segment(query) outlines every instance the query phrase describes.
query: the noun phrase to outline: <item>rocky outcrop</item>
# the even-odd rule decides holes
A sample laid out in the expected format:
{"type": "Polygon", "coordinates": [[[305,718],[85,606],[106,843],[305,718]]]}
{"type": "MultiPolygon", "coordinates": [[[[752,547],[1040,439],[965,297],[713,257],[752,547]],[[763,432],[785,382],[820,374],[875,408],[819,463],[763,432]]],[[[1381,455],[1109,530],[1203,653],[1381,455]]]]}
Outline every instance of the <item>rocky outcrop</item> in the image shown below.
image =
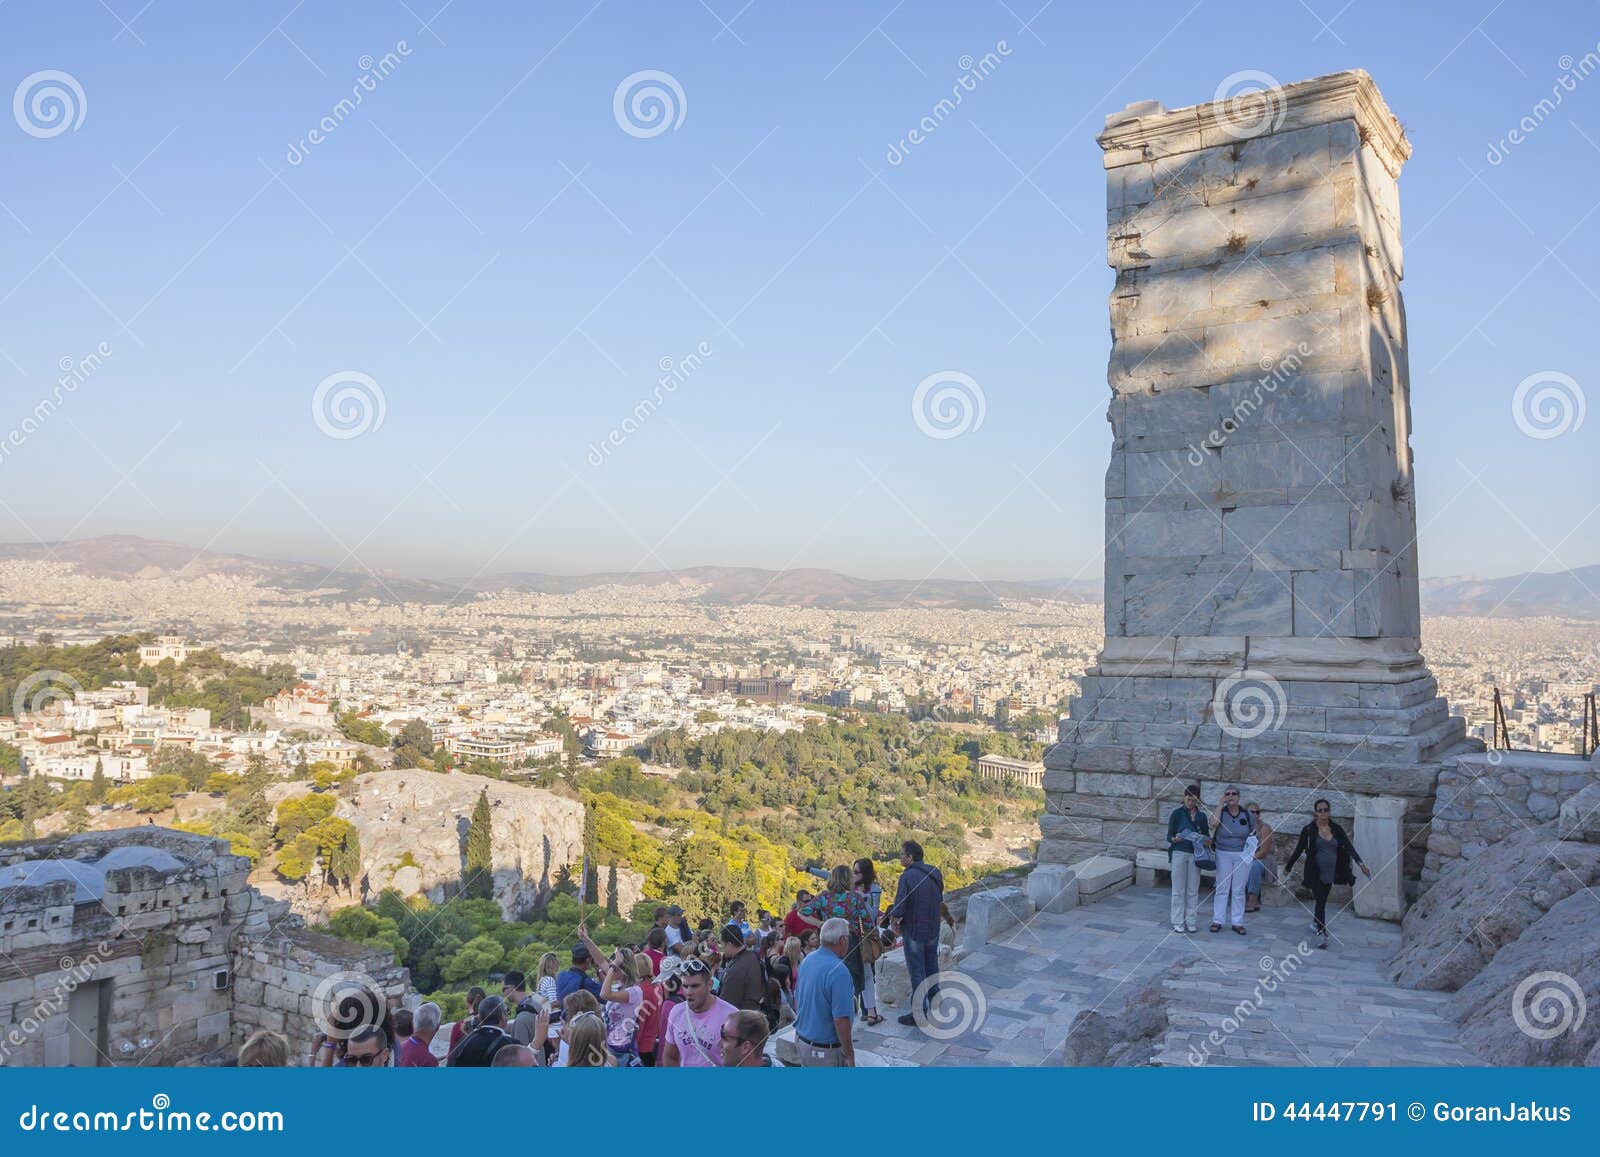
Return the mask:
{"type": "Polygon", "coordinates": [[[1060,1065],[1075,1067],[1128,1067],[1149,1064],[1170,1029],[1166,983],[1182,974],[1200,961],[1197,957],[1177,962],[1135,989],[1117,1012],[1105,1013],[1093,1009],[1080,1012],[1074,1019],[1057,1059],[1060,1065]]]}
{"type": "Polygon", "coordinates": [[[1387,971],[1401,987],[1443,991],[1459,991],[1571,895],[1577,893],[1595,907],[1593,895],[1585,891],[1600,882],[1600,845],[1560,839],[1555,822],[1521,830],[1453,866],[1411,908],[1403,920],[1404,944],[1387,971]]]}
{"type": "Polygon", "coordinates": [[[1494,1066],[1567,1065],[1600,1065],[1600,957],[1595,950],[1600,943],[1600,904],[1589,891],[1579,891],[1557,902],[1453,997],[1452,1010],[1462,1027],[1462,1043],[1494,1066]]]}
{"type": "MultiPolygon", "coordinates": [[[[443,774],[416,769],[382,771],[360,776],[339,802],[336,812],[358,828],[369,896],[391,887],[405,895],[424,893],[437,902],[456,894],[464,877],[467,835],[479,793],[486,790],[491,809],[494,894],[507,918],[513,918],[539,906],[560,870],[567,867],[576,875],[582,860],[583,805],[548,791],[457,772],[443,774]]],[[[619,872],[619,904],[625,913],[640,897],[641,876],[625,870],[619,872]]],[[[607,872],[600,871],[600,885],[604,889],[607,872]]]]}

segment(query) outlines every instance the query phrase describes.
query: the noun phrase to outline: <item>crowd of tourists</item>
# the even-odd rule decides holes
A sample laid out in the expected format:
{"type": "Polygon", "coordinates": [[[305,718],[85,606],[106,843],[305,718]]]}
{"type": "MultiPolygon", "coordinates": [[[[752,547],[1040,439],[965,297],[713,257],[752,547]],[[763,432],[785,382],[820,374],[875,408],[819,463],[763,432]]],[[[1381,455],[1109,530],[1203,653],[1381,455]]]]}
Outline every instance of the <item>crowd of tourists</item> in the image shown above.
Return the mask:
{"type": "MultiPolygon", "coordinates": [[[[476,986],[467,993],[468,1016],[450,1026],[443,1049],[435,1044],[445,1025],[438,1003],[388,1010],[369,992],[342,997],[300,1063],[325,1067],[770,1067],[769,1035],[792,1024],[797,1064],[809,1067],[853,1067],[856,1063],[854,1026],[881,1024],[874,976],[882,953],[902,945],[912,991],[921,1008],[899,1016],[900,1023],[914,1027],[937,995],[939,925],[955,923],[943,901],[943,878],[914,840],[903,843],[895,897],[887,907],[872,859],[813,873],[822,881],[818,891],[800,890],[784,915],[758,910],[753,921],[744,901],[734,900],[721,920],[691,917],[678,905],[658,907],[644,943],[602,949],[582,924],[565,965],[554,951],[543,954],[532,977],[521,970],[504,973],[498,994],[476,986]]],[[[264,1030],[246,1040],[236,1062],[244,1068],[289,1065],[289,1046],[283,1035],[264,1030]]]]}
{"type": "MultiPolygon", "coordinates": [[[[1213,870],[1215,882],[1209,932],[1220,933],[1226,922],[1236,934],[1247,935],[1245,915],[1259,910],[1264,886],[1275,879],[1276,863],[1275,832],[1262,818],[1259,803],[1241,801],[1238,787],[1225,788],[1220,805],[1208,814],[1202,803],[1199,785],[1186,786],[1182,804],[1171,812],[1166,830],[1171,883],[1170,921],[1174,933],[1198,933],[1199,887],[1202,871],[1213,870]]],[[[1333,886],[1355,883],[1354,866],[1370,878],[1371,872],[1342,826],[1331,819],[1331,801],[1320,798],[1313,803],[1313,819],[1303,827],[1284,871],[1292,871],[1296,862],[1305,857],[1304,882],[1314,902],[1313,931],[1318,935],[1318,948],[1328,948],[1327,902],[1333,886]]]]}

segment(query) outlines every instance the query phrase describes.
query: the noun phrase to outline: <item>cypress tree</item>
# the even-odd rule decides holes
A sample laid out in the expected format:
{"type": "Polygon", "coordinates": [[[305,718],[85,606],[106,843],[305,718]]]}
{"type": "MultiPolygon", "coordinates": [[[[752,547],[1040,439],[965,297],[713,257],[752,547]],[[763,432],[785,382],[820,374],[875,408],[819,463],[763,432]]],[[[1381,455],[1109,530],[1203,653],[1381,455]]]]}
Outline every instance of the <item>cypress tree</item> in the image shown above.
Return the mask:
{"type": "Polygon", "coordinates": [[[485,789],[481,791],[472,815],[467,840],[464,891],[469,898],[493,898],[492,861],[492,820],[490,806],[485,789]]]}

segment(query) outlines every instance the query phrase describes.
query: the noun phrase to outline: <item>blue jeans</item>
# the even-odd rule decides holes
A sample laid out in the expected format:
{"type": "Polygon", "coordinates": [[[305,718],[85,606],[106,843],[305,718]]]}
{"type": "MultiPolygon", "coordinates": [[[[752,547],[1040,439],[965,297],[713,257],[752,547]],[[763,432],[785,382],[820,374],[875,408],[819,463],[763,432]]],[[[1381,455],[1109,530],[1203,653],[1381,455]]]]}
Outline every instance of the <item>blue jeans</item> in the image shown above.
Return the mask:
{"type": "Polygon", "coordinates": [[[1265,861],[1257,859],[1253,861],[1250,867],[1246,890],[1246,894],[1257,896],[1261,894],[1265,873],[1265,861]]]}
{"type": "Polygon", "coordinates": [[[939,971],[938,958],[938,931],[936,927],[932,934],[925,938],[916,938],[909,934],[904,936],[904,957],[913,994],[930,977],[935,978],[934,983],[930,984],[923,997],[923,1013],[927,1013],[938,988],[936,977],[939,971]]]}

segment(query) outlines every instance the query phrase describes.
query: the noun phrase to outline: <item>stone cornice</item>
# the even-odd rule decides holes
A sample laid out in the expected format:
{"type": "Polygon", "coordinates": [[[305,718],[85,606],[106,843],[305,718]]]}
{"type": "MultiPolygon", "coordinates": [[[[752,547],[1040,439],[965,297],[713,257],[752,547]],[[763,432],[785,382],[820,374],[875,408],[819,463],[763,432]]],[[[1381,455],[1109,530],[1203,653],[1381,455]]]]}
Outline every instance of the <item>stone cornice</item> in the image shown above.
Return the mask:
{"type": "Polygon", "coordinates": [[[1137,102],[1106,117],[1106,127],[1097,140],[1105,152],[1106,168],[1346,119],[1355,120],[1364,140],[1392,177],[1397,177],[1411,150],[1401,125],[1388,107],[1371,76],[1363,70],[1350,70],[1236,97],[1170,110],[1153,101],[1137,102]]]}

